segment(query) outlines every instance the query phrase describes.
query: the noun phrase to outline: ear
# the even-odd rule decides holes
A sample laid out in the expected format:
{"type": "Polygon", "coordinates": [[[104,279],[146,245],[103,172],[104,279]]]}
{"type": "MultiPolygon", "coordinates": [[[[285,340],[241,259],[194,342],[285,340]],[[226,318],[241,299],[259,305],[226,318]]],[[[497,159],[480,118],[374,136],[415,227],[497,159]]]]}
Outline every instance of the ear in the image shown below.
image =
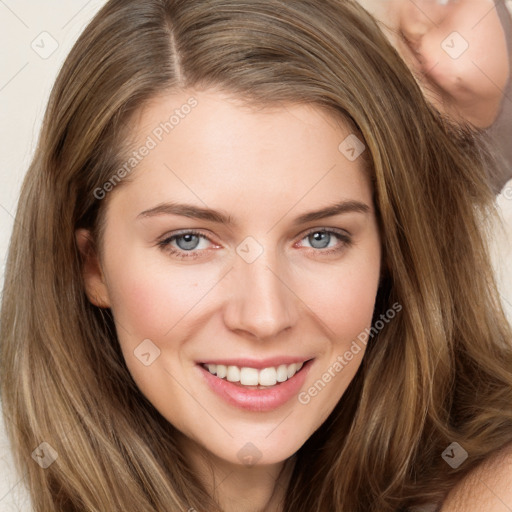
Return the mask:
{"type": "Polygon", "coordinates": [[[110,308],[110,300],[104,276],[94,244],[92,236],[89,230],[85,229],[79,229],[75,231],[75,239],[81,255],[82,265],[82,276],[86,293],[91,303],[102,308],[110,308]]]}

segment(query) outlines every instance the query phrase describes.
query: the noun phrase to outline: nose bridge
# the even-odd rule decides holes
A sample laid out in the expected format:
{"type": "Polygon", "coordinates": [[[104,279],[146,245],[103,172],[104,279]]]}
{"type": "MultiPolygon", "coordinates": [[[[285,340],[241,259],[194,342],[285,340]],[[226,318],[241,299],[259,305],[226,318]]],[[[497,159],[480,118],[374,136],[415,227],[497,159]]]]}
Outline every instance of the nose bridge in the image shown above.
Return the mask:
{"type": "MultiPolygon", "coordinates": [[[[289,287],[287,280],[286,263],[276,252],[264,248],[260,245],[260,255],[255,259],[246,257],[243,250],[248,247],[241,243],[238,252],[230,278],[229,300],[225,310],[225,323],[230,329],[245,331],[260,339],[275,337],[283,330],[293,325],[297,318],[297,298],[289,287]]],[[[254,251],[257,247],[251,246],[249,241],[249,250],[254,251]]]]}

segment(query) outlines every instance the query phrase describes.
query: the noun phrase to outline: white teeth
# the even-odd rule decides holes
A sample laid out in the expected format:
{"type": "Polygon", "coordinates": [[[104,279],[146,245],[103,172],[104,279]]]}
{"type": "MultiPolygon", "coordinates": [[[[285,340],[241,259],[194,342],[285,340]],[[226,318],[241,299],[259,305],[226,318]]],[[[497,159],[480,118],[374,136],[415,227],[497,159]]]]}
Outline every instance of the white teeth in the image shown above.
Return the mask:
{"type": "Polygon", "coordinates": [[[222,379],[226,378],[230,382],[240,382],[240,384],[247,386],[266,386],[270,387],[287,380],[294,376],[302,367],[303,363],[295,363],[288,365],[283,364],[276,367],[270,367],[259,370],[254,368],[246,367],[228,366],[220,364],[208,364],[203,366],[211,373],[222,379]]]}
{"type": "Polygon", "coordinates": [[[259,371],[259,384],[265,386],[272,386],[276,384],[277,380],[277,370],[272,367],[268,368],[265,368],[259,371]]]}
{"type": "Polygon", "coordinates": [[[288,369],[287,365],[283,364],[283,365],[278,366],[277,370],[276,379],[279,382],[283,382],[287,380],[288,378],[288,369]]]}
{"type": "MultiPolygon", "coordinates": [[[[219,378],[225,378],[227,375],[227,367],[224,365],[218,364],[220,365],[216,365],[216,373],[219,378]]],[[[210,373],[212,373],[211,370],[210,373]]]]}
{"type": "Polygon", "coordinates": [[[252,385],[250,386],[258,385],[258,370],[254,368],[242,367],[240,373],[240,383],[243,385],[252,385]]]}
{"type": "Polygon", "coordinates": [[[227,369],[227,375],[226,377],[228,381],[233,382],[239,382],[240,380],[240,369],[236,366],[228,366],[227,369]]]}

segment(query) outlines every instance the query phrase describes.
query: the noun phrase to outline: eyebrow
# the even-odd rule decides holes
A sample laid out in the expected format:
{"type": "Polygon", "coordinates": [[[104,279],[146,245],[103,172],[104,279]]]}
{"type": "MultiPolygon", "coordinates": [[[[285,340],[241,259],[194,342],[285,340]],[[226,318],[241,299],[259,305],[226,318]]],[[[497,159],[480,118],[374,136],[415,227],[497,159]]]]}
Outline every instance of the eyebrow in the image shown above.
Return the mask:
{"type": "MultiPolygon", "coordinates": [[[[181,203],[169,202],[171,203],[163,203],[142,212],[137,217],[137,219],[163,215],[174,215],[203,220],[231,226],[235,225],[233,218],[220,211],[181,203]]],[[[293,225],[299,225],[337,215],[349,213],[361,213],[365,214],[370,211],[370,207],[365,203],[358,201],[351,200],[349,201],[342,201],[333,205],[325,207],[321,209],[305,213],[297,217],[293,221],[293,225]]]]}

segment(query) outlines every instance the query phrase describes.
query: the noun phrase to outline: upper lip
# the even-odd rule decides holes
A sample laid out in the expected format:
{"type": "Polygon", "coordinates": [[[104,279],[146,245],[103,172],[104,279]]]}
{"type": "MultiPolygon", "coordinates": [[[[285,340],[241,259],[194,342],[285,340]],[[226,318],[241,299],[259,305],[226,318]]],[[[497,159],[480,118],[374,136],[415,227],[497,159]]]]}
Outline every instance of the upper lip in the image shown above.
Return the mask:
{"type": "Polygon", "coordinates": [[[281,365],[288,365],[296,363],[304,363],[313,358],[311,357],[276,356],[274,357],[263,359],[242,358],[232,359],[209,359],[201,362],[198,364],[213,364],[229,366],[246,367],[261,369],[271,367],[277,367],[281,365]]]}

